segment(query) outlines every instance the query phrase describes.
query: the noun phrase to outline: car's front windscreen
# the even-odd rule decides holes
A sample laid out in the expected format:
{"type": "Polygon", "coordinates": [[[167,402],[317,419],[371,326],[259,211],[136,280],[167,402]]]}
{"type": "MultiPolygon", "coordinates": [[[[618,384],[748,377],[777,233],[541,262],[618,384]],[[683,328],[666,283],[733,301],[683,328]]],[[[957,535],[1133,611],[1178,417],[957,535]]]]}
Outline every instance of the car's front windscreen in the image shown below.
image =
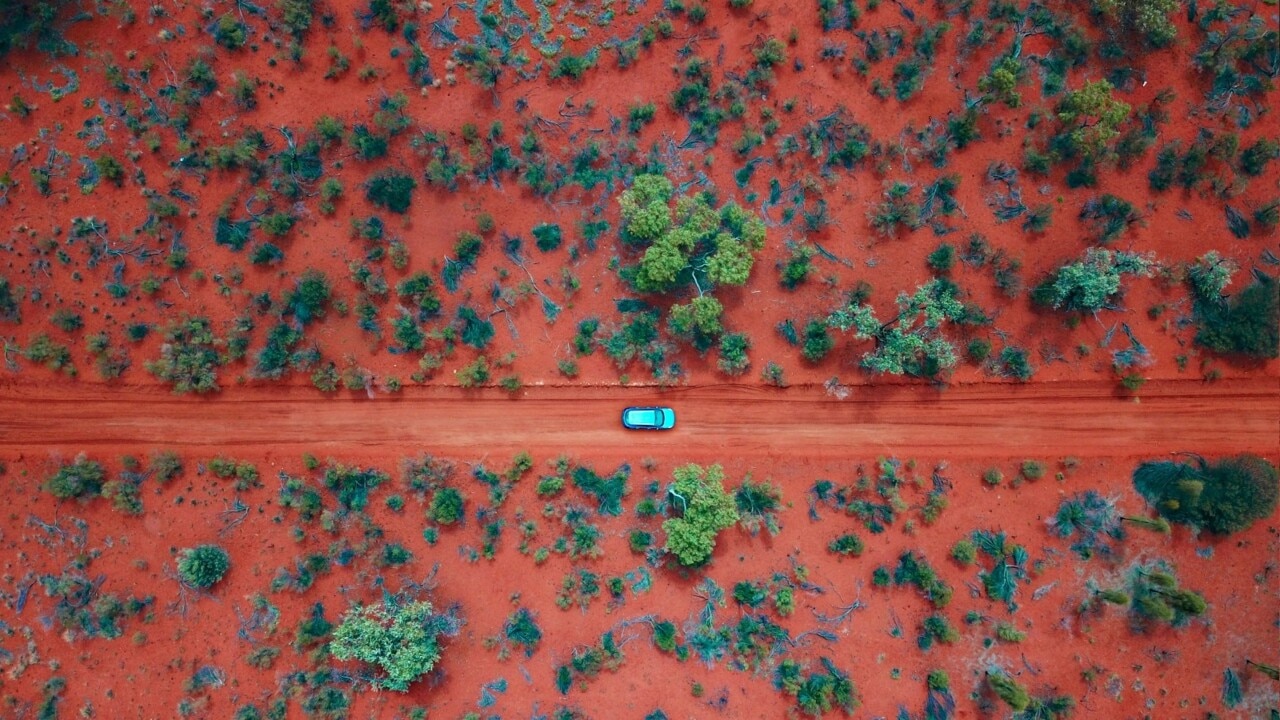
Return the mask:
{"type": "Polygon", "coordinates": [[[657,410],[649,409],[635,410],[631,411],[629,418],[630,423],[634,425],[647,426],[656,426],[661,424],[661,420],[658,416],[657,410]]]}

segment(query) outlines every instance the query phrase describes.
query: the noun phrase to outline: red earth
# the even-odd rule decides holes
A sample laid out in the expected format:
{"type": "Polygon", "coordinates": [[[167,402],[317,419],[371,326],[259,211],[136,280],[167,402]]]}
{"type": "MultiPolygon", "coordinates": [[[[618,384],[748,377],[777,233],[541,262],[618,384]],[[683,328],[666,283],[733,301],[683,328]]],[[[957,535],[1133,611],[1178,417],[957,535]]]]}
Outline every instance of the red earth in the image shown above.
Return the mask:
{"type": "MultiPolygon", "coordinates": [[[[1202,55],[1230,29],[1275,28],[1274,3],[1164,9],[1177,38],[1166,48],[1147,47],[1087,3],[748,1],[744,3],[384,3],[395,30],[365,21],[371,2],[62,4],[56,27],[77,53],[51,56],[46,43],[9,50],[0,68],[7,164],[0,185],[0,329],[0,475],[10,506],[0,529],[0,716],[141,718],[414,717],[774,718],[804,715],[774,679],[787,659],[818,673],[825,657],[857,686],[855,717],[1023,717],[993,696],[987,676],[1003,671],[1039,699],[1070,698],[1058,718],[1269,718],[1279,710],[1280,536],[1274,514],[1233,535],[1147,529],[1155,513],[1133,489],[1132,470],[1144,460],[1253,454],[1280,460],[1280,362],[1212,352],[1199,345],[1190,265],[1214,250],[1237,268],[1223,292],[1237,297],[1255,274],[1276,275],[1276,232],[1263,211],[1280,197],[1280,162],[1245,173],[1241,152],[1277,135],[1266,53],[1232,66],[1260,83],[1219,97],[1202,55]],[[674,376],[573,348],[580,322],[599,319],[599,342],[627,321],[616,303],[639,295],[617,272],[640,256],[619,239],[618,196],[645,167],[761,215],[768,235],[745,285],[716,288],[725,329],[749,337],[749,370],[733,375],[664,330],[674,376]],[[893,318],[898,294],[946,276],[988,322],[944,327],[960,362],[937,381],[867,372],[861,359],[875,344],[834,330],[832,352],[809,362],[778,327],[826,317],[863,281],[878,317],[893,318]],[[462,619],[433,671],[404,693],[371,691],[366,667],[294,641],[318,607],[327,620],[405,587],[462,619]],[[663,544],[662,517],[641,513],[685,463],[721,464],[731,493],[749,479],[778,489],[775,533],[744,522],[721,533],[709,565],[691,570],[629,547],[636,530],[663,544]],[[1123,164],[1112,140],[1091,185],[1069,176],[1069,158],[1039,175],[1027,167],[1026,149],[1046,149],[1064,94],[1106,77],[1132,111],[1118,129],[1149,144],[1123,164]],[[1097,313],[1066,313],[1032,303],[1029,290],[1092,246],[1151,254],[1151,278],[1130,277],[1097,313]],[[1157,561],[1208,602],[1205,614],[1174,626],[1141,623],[1129,608],[1098,603],[1098,590],[1124,588],[1157,561]],[[148,367],[172,344],[165,332],[190,316],[209,319],[219,392],[178,395],[148,367]],[[764,618],[786,632],[774,645],[727,647],[709,661],[657,649],[653,626],[668,619],[683,646],[707,628],[711,582],[726,594],[708,621],[739,644],[743,617],[764,618]],[[1084,558],[1049,523],[1064,502],[1091,490],[1110,502],[1123,536],[1084,558]],[[910,183],[912,196],[954,174],[955,210],[886,237],[870,221],[894,182],[910,183]],[[995,531],[1025,551],[1013,605],[989,599],[980,575],[995,565],[952,560],[956,541],[995,531]],[[139,491],[136,515],[103,498],[59,501],[41,486],[80,454],[139,491]],[[465,496],[464,522],[440,527],[402,468],[427,454],[455,469],[448,482],[465,496]],[[578,487],[536,492],[561,459],[605,474],[630,469],[620,515],[610,515],[578,487]],[[705,59],[720,138],[700,143],[671,97],[689,81],[693,57],[705,59]],[[413,321],[427,337],[421,350],[401,348],[392,324],[413,309],[394,287],[420,270],[433,278],[441,313],[413,321]],[[227,549],[231,570],[209,592],[190,589],[176,575],[179,551],[210,542],[227,549]],[[911,550],[955,591],[946,608],[935,608],[915,588],[873,581],[911,550]],[[317,356],[272,378],[258,368],[269,332],[280,323],[301,329],[317,356]],[[336,464],[386,473],[363,510],[344,508],[322,479],[336,464]],[[324,315],[306,324],[289,315],[284,299],[308,269],[324,273],[333,289],[324,315]],[[624,404],[671,404],[680,418],[672,433],[625,433],[616,418],[624,404]],[[612,631],[623,657],[559,690],[556,671],[612,631]],[[415,178],[412,205],[398,214],[368,201],[365,183],[387,169],[415,178]],[[1131,203],[1133,213],[1107,243],[1080,211],[1106,193],[1131,203]],[[1160,149],[1211,148],[1170,190],[1151,187],[1160,149]],[[518,606],[530,610],[543,636],[531,656],[495,641],[518,606]],[[314,138],[323,115],[342,122],[343,137],[314,151],[317,176],[280,158],[314,138]],[[865,131],[866,156],[844,167],[822,139],[839,120],[865,131]],[[1020,103],[995,102],[983,80],[1005,53],[1018,58],[1020,103]],[[463,231],[482,234],[480,257],[450,291],[442,274],[463,231]],[[495,325],[482,348],[447,340],[464,305],[495,325]],[[735,602],[742,581],[794,592],[794,611],[735,602]],[[1027,208],[1052,207],[1050,226],[1035,232],[995,212],[1015,194],[1027,208]],[[525,451],[534,463],[499,500],[483,482],[525,451]],[[599,597],[558,605],[565,578],[590,573],[606,586],[599,597]],[[285,500],[290,479],[317,489],[323,513],[310,520],[285,500]],[[815,249],[809,277],[792,290],[779,282],[796,246],[815,249]],[[954,709],[926,716],[929,674],[947,672],[954,709]],[[362,160],[351,133],[360,124],[388,141],[387,155],[362,160]],[[916,59],[924,84],[909,97],[896,97],[894,67],[916,59]],[[1033,374],[1023,383],[993,359],[1005,348],[1025,349],[1033,374]],[[494,369],[484,388],[462,389],[456,372],[483,356],[494,369]],[[166,483],[147,470],[155,452],[176,452],[184,468],[166,483]],[[920,640],[924,620],[938,614],[958,631],[949,643],[920,640]],[[249,227],[243,248],[219,241],[217,217],[249,227]],[[531,233],[545,222],[562,226],[563,244],[540,251],[531,233]],[[925,261],[945,241],[963,256],[944,274],[925,261]],[[338,390],[320,391],[311,373],[332,363],[342,374],[338,390]],[[773,38],[785,58],[753,82],[750,77],[773,38]],[[861,555],[840,556],[828,544],[848,532],[863,540],[861,555]],[[573,555],[574,533],[595,530],[598,550],[573,555]],[[967,145],[947,123],[978,110],[967,145]],[[352,222],[379,217],[381,238],[362,238],[352,222]],[[590,60],[580,78],[561,76],[565,57],[590,60]],[[307,30],[285,19],[301,7],[315,10],[307,30]],[[265,231],[274,213],[293,219],[279,237],[265,231]],[[209,93],[198,92],[197,58],[209,65],[209,93]],[[117,180],[99,176],[106,155],[123,169],[117,180]],[[489,171],[504,144],[515,168],[489,171]],[[854,504],[819,500],[824,483],[854,504]],[[343,194],[325,201],[322,181],[338,180],[343,194]],[[239,479],[214,472],[229,459],[243,469],[239,479]],[[222,18],[245,40],[213,35],[222,18]],[[1247,233],[1232,232],[1228,213],[1247,218],[1247,233]],[[280,257],[250,259],[269,242],[280,257]],[[593,241],[583,223],[609,223],[593,241]],[[442,156],[459,174],[442,180],[442,156]],[[429,64],[411,75],[415,51],[429,64]]],[[[662,314],[695,290],[643,298],[662,314]]]]}

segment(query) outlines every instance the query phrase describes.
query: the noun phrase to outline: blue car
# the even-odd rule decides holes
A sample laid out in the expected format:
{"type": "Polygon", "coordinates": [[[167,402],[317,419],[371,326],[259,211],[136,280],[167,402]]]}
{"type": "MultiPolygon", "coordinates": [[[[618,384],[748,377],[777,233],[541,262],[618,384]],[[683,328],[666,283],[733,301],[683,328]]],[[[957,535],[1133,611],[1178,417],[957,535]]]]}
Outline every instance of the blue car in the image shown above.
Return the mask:
{"type": "Polygon", "coordinates": [[[628,407],[622,411],[622,423],[625,428],[636,430],[667,430],[674,427],[676,419],[674,410],[666,407],[628,407]]]}

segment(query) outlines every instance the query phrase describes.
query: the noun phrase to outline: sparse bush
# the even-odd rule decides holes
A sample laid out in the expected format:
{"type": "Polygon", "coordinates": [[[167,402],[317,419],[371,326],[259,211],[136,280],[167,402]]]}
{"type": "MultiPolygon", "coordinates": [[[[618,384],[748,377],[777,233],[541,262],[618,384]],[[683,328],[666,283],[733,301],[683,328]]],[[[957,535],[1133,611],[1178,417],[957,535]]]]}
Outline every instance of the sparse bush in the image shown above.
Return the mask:
{"type": "Polygon", "coordinates": [[[828,551],[841,555],[857,557],[864,551],[864,545],[860,538],[855,534],[851,533],[846,533],[834,539],[828,543],[828,551]]]}

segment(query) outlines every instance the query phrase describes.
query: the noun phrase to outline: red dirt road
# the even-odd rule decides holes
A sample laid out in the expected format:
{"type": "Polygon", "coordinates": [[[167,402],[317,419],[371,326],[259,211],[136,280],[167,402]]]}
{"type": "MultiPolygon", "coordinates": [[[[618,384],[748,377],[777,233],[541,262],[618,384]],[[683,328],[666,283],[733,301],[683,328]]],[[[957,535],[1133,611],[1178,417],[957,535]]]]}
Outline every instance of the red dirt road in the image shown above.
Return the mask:
{"type": "Polygon", "coordinates": [[[1218,453],[1249,451],[1273,455],[1280,447],[1280,378],[1261,377],[1212,383],[1157,381],[1143,387],[1138,399],[1118,397],[1113,385],[1101,383],[980,384],[937,389],[911,386],[854,387],[846,400],[836,401],[816,387],[780,389],[712,385],[677,389],[530,387],[515,400],[495,391],[466,392],[448,388],[411,388],[397,396],[327,398],[308,388],[253,387],[228,389],[219,397],[201,399],[173,395],[161,387],[106,388],[71,384],[44,388],[15,384],[0,386],[0,448],[12,451],[54,450],[78,451],[140,444],[181,448],[269,447],[279,452],[402,447],[435,451],[502,452],[530,449],[647,453],[669,451],[755,457],[786,454],[825,457],[890,453],[924,453],[950,458],[1017,456],[1033,453],[1084,456],[1106,456],[1208,450],[1218,453]],[[628,433],[620,428],[616,415],[624,404],[669,404],[677,409],[680,424],[670,433],[628,433]]]}

